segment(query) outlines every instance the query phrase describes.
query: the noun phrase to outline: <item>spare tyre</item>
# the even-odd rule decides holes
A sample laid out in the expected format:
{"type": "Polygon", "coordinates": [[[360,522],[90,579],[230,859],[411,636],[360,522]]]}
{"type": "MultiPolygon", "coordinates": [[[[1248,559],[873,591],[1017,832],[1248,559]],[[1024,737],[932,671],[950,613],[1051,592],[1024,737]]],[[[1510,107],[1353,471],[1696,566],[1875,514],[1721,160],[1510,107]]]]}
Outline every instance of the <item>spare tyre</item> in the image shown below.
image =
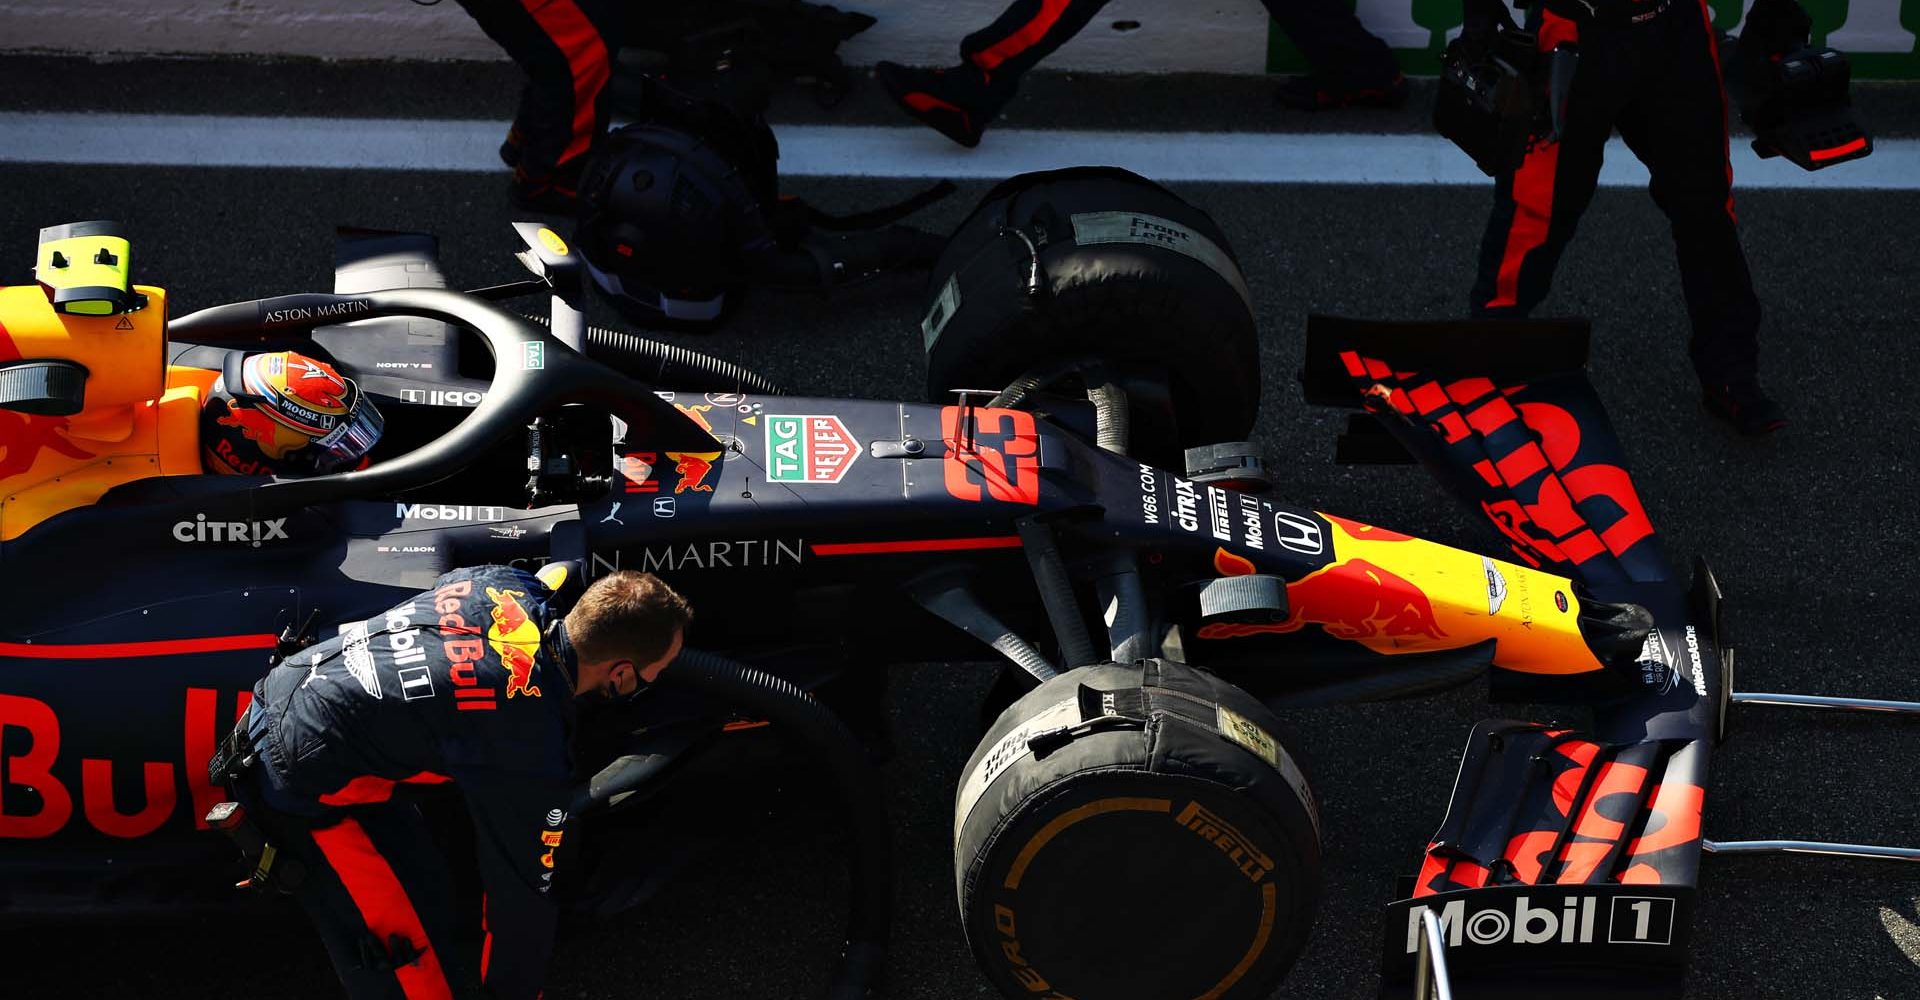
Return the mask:
{"type": "Polygon", "coordinates": [[[1261,382],[1250,293],[1227,239],[1207,214],[1160,185],[1118,167],[1078,167],[1016,176],[994,187],[955,232],[931,272],[922,332],[928,359],[929,398],[943,402],[954,389],[999,389],[1025,373],[1064,360],[1089,357],[1166,374],[1181,448],[1246,439],[1257,414],[1261,382]]]}
{"type": "Polygon", "coordinates": [[[1318,812],[1303,772],[1274,735],[1278,721],[1252,696],[1204,671],[1165,659],[1078,668],[1044,683],[1003,712],[967,763],[955,803],[955,859],[958,897],[967,940],[988,978],[1006,997],[1066,996],[1082,1000],[1168,1000],[1172,998],[1266,998],[1283,977],[1307,940],[1321,887],[1318,812]]]}

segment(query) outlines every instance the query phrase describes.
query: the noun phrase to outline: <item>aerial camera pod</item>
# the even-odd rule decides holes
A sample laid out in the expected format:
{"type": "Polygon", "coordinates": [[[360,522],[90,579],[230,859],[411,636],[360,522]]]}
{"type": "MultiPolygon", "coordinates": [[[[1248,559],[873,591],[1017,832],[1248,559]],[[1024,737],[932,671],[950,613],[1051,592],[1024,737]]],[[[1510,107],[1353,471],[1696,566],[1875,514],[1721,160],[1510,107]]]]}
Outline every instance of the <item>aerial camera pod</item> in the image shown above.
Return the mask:
{"type": "Polygon", "coordinates": [[[1258,700],[1209,673],[1174,661],[1153,660],[1078,668],[1043,684],[1002,712],[964,768],[955,811],[956,887],[966,936],[986,976],[1008,997],[1058,995],[1090,1000],[1165,1000],[1172,997],[1265,998],[1297,958],[1311,926],[1322,882],[1318,813],[1305,774],[1275,735],[1280,724],[1258,700]]]}
{"type": "Polygon", "coordinates": [[[927,355],[929,398],[945,402],[955,388],[999,388],[1039,367],[1088,355],[1164,373],[1178,418],[1179,446],[1191,447],[1245,439],[1255,422],[1260,394],[1260,370],[1251,295],[1226,236],[1206,213],[1158,184],[1118,167],[1079,167],[1015,176],[992,189],[953,235],[931,271],[921,329],[927,355]]]}
{"type": "Polygon", "coordinates": [[[89,221],[41,229],[35,271],[36,283],[6,288],[0,300],[0,408],[44,416],[75,416],[87,411],[99,414],[158,398],[165,389],[164,307],[148,312],[149,290],[130,285],[130,244],[114,221],[89,221]]]}
{"type": "Polygon", "coordinates": [[[34,282],[0,288],[0,412],[0,428],[9,439],[0,443],[0,543],[9,542],[51,517],[93,502],[115,486],[150,476],[198,474],[198,389],[170,384],[166,355],[166,291],[129,283],[130,246],[116,222],[94,221],[42,229],[34,282]]]}

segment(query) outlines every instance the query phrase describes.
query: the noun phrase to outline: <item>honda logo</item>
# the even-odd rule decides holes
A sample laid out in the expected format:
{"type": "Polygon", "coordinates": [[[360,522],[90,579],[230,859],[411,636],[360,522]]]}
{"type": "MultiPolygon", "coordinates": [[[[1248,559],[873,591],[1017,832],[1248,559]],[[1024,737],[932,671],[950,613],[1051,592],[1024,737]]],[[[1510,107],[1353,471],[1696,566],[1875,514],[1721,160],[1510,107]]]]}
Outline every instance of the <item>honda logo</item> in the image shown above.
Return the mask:
{"type": "Polygon", "coordinates": [[[1280,544],[1286,549],[1308,555],[1320,555],[1324,550],[1324,538],[1319,524],[1309,517],[1285,511],[1276,511],[1274,515],[1275,533],[1280,544]]]}

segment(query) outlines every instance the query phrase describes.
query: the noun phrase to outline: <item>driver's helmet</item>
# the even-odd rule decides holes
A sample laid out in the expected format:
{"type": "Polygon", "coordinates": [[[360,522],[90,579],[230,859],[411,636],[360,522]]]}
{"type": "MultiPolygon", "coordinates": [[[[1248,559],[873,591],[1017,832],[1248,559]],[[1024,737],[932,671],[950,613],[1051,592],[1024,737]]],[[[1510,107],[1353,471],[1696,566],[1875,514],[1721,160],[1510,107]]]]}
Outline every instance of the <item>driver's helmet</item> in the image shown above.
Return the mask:
{"type": "Polygon", "coordinates": [[[208,471],[226,474],[298,477],[366,467],[368,453],[383,434],[384,417],[353,381],[342,376],[330,365],[290,350],[251,354],[229,353],[221,374],[207,392],[200,419],[203,459],[208,471]]]}

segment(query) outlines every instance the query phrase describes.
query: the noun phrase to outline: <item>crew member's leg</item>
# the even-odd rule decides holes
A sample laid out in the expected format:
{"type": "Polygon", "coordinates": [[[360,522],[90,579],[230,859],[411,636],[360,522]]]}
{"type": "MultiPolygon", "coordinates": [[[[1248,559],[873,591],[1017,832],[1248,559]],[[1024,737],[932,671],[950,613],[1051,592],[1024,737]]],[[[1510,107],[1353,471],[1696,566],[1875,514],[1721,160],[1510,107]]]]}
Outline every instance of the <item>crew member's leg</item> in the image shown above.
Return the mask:
{"type": "Polygon", "coordinates": [[[255,808],[254,817],[283,856],[297,861],[302,873],[292,891],[318,932],[348,996],[354,1000],[428,1000],[468,995],[477,983],[478,957],[456,923],[448,874],[411,805],[389,804],[377,807],[352,809],[310,822],[255,808]]]}
{"type": "Polygon", "coordinates": [[[554,211],[570,211],[580,170],[595,140],[606,128],[607,116],[603,98],[610,75],[611,53],[618,48],[620,9],[618,0],[459,0],[462,6],[529,76],[517,117],[501,156],[514,166],[513,196],[522,207],[554,211]]]}
{"type": "Polygon", "coordinates": [[[1271,16],[1308,61],[1311,74],[1288,80],[1276,95],[1280,103],[1303,111],[1348,106],[1395,107],[1405,102],[1408,87],[1389,46],[1362,25],[1352,8],[1342,0],[1261,0],[1271,16]]]}
{"type": "MultiPolygon", "coordinates": [[[[1497,178],[1493,209],[1483,237],[1477,279],[1470,296],[1470,311],[1476,316],[1525,316],[1546,296],[1557,264],[1593,194],[1617,103],[1610,91],[1613,74],[1609,61],[1613,54],[1605,45],[1585,45],[1568,102],[1566,130],[1559,142],[1535,144],[1516,171],[1497,178]]],[[[1536,29],[1543,52],[1564,41],[1577,41],[1578,30],[1572,21],[1542,10],[1536,29]]]]}
{"type": "Polygon", "coordinates": [[[986,125],[1016,93],[1020,76],[1081,31],[1106,4],[1108,0],[1016,0],[990,25],[965,37],[960,44],[961,65],[945,70],[930,70],[881,61],[876,67],[877,76],[893,98],[907,113],[966,147],[976,146],[986,125]]]}
{"type": "Polygon", "coordinates": [[[1649,169],[1651,196],[1670,220],[1691,328],[1689,352],[1710,410],[1748,434],[1763,434],[1786,424],[1783,412],[1763,391],[1758,380],[1758,332],[1761,310],[1737,231],[1726,128],[1727,107],[1707,9],[1701,0],[1676,0],[1658,23],[1646,25],[1647,74],[1620,120],[1621,136],[1649,169]]]}

